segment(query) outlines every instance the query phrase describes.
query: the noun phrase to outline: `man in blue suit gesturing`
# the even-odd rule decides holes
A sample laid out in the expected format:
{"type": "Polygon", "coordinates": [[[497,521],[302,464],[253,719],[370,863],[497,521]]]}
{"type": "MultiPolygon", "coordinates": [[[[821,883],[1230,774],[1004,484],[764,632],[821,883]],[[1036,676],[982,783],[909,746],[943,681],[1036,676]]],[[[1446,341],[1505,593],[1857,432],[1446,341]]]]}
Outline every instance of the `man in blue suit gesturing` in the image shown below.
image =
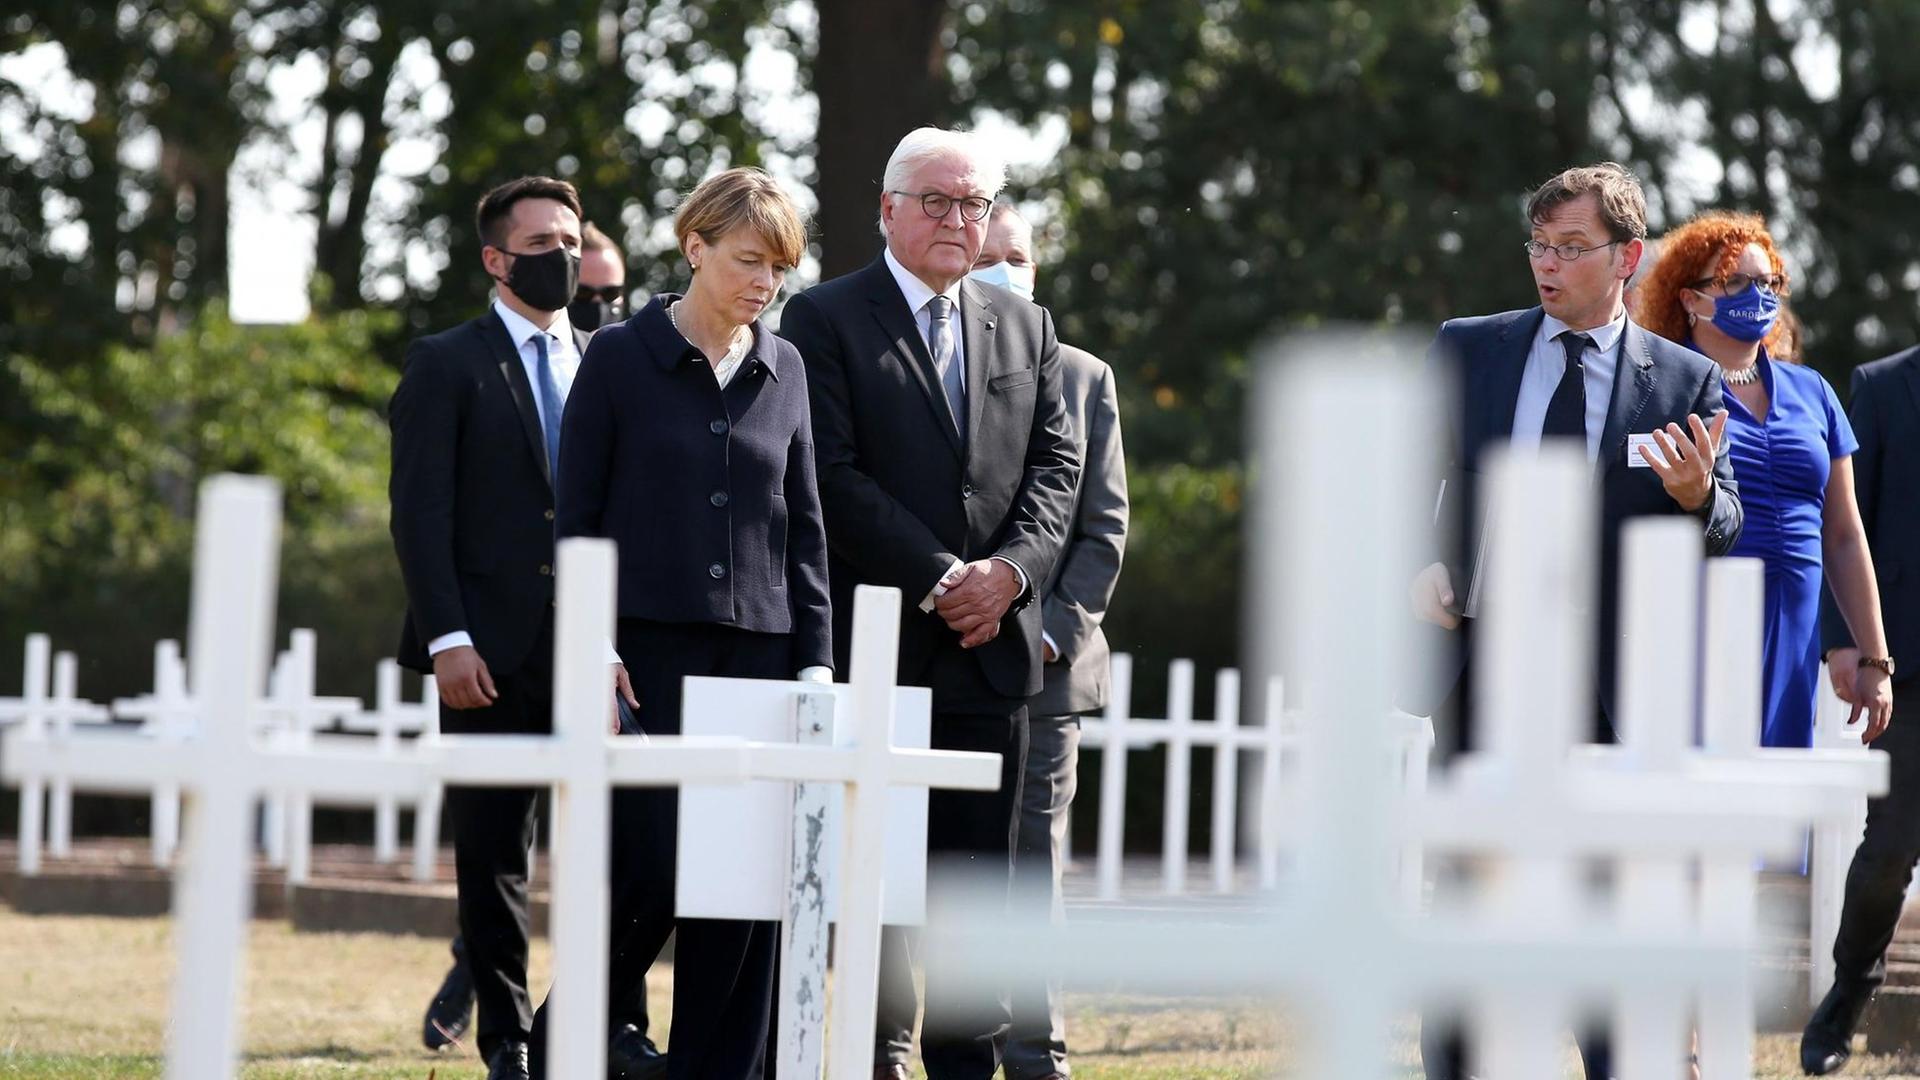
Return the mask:
{"type": "MultiPolygon", "coordinates": [[[[1449,321],[1441,327],[1432,355],[1453,382],[1459,404],[1443,501],[1459,529],[1443,533],[1435,559],[1414,580],[1410,596],[1417,618],[1449,631],[1445,677],[1417,704],[1452,721],[1451,751],[1473,747],[1469,654],[1473,637],[1471,596],[1478,479],[1486,450],[1504,445],[1526,448],[1557,437],[1584,447],[1601,507],[1594,738],[1610,742],[1617,643],[1619,537],[1625,520],[1642,515],[1690,515],[1699,521],[1711,556],[1728,552],[1742,527],[1742,511],[1728,458],[1715,454],[1724,422],[1722,382],[1713,361],[1648,332],[1628,318],[1622,292],[1645,252],[1646,212],[1642,187],[1623,166],[1609,162],[1566,170],[1534,191],[1527,208],[1532,234],[1524,246],[1539,304],[1528,309],[1449,321]]],[[[1429,1024],[1422,1043],[1429,1080],[1463,1078],[1465,1051],[1457,1034],[1429,1024]]],[[[1603,1080],[1611,1074],[1604,1039],[1588,1038],[1581,1043],[1589,1080],[1603,1080]]]]}

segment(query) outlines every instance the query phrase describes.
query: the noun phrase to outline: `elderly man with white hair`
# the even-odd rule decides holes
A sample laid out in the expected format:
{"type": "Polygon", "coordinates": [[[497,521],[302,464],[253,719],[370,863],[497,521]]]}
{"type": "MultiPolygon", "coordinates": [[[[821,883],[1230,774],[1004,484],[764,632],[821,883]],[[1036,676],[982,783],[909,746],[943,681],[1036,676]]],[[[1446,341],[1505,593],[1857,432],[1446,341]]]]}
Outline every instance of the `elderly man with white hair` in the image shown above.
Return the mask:
{"type": "MultiPolygon", "coordinates": [[[[1004,288],[967,278],[986,241],[989,213],[1006,176],[998,154],[970,133],[922,127],[903,138],[886,166],[878,208],[885,249],[869,266],[794,296],[785,307],[780,333],[798,347],[808,370],[818,479],[829,544],[837,670],[847,670],[853,588],[861,584],[894,586],[906,595],[900,635],[899,681],[932,689],[934,748],[1001,753],[1003,785],[991,793],[936,791],[929,794],[930,918],[957,881],[1004,887],[1010,878],[1027,736],[1027,699],[1042,689],[1042,619],[1036,591],[1051,578],[1070,525],[1079,462],[1062,398],[1060,354],[1049,313],[1004,288]]],[[[928,970],[921,1059],[931,1079],[987,1080],[998,1069],[1010,1022],[1006,1001],[972,1000],[928,970]]],[[[914,1003],[907,934],[887,931],[876,1077],[905,1078],[914,1003]]]]}

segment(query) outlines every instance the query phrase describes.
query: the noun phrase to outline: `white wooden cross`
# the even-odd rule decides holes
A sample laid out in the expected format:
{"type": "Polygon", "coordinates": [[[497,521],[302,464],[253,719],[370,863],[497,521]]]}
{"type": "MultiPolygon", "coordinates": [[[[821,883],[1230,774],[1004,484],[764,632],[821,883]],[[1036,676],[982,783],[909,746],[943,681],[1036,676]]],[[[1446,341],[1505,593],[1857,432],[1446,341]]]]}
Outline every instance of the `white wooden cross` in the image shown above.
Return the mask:
{"type": "MultiPolygon", "coordinates": [[[[61,736],[77,725],[96,725],[110,722],[109,709],[77,697],[77,659],[67,650],[52,656],[49,637],[35,633],[26,638],[21,698],[0,700],[0,728],[15,725],[61,736]]],[[[18,870],[25,877],[40,872],[44,828],[45,852],[55,858],[67,858],[71,850],[72,786],[63,778],[54,778],[44,783],[36,779],[23,782],[19,795],[18,870]]]]}
{"type": "MultiPolygon", "coordinates": [[[[177,745],[189,736],[198,722],[197,704],[187,693],[186,667],[176,640],[164,639],[154,645],[153,692],[136,698],[116,699],[111,706],[115,718],[137,722],[139,734],[171,749],[165,752],[177,752],[177,745]]],[[[150,854],[155,867],[169,867],[179,846],[181,793],[178,785],[163,779],[150,786],[150,854]]]]}
{"type": "MultiPolygon", "coordinates": [[[[254,719],[278,751],[298,756],[313,749],[316,732],[341,724],[362,712],[359,698],[319,695],[316,691],[317,639],[312,629],[294,629],[289,636],[289,647],[276,658],[268,679],[268,689],[254,719]]],[[[291,790],[269,794],[262,813],[262,835],[269,865],[285,868],[288,885],[306,884],[311,877],[313,796],[307,790],[291,790]]]]}
{"type": "MultiPolygon", "coordinates": [[[[1675,797],[1645,802],[1600,784],[1559,792],[1577,724],[1590,712],[1589,652],[1579,585],[1591,571],[1592,507],[1583,468],[1568,485],[1538,462],[1511,466],[1488,483],[1522,493],[1531,514],[1502,521],[1477,651],[1504,659],[1483,677],[1491,709],[1482,727],[1505,753],[1498,782],[1438,786],[1415,800],[1398,782],[1390,695],[1395,667],[1412,659],[1404,636],[1407,568],[1414,567],[1426,442],[1417,436],[1444,418],[1440,388],[1423,386],[1416,363],[1384,359],[1375,339],[1326,346],[1321,364],[1262,385],[1259,428],[1270,436],[1259,464],[1274,533],[1261,535],[1260,555],[1279,564],[1264,579],[1287,587],[1258,597],[1267,618],[1285,618],[1294,645],[1286,662],[1301,710],[1296,871],[1279,909],[1255,925],[1221,926],[1176,919],[1009,930],[1000,913],[982,920],[975,932],[1000,942],[1017,933],[1016,953],[1042,971],[1066,971],[1091,982],[1121,979],[1210,992],[1248,988],[1289,994],[1306,1039],[1298,1075],[1384,1080],[1398,1016],[1426,1004],[1474,1005],[1500,1021],[1483,1039],[1490,1076],[1557,1076],[1562,1040],[1578,1006],[1596,1001],[1627,1006],[1616,1045],[1621,1080],[1677,1074],[1683,1058],[1684,1009],[1694,996],[1744,985],[1750,940],[1738,929],[1671,918],[1678,908],[1629,869],[1617,908],[1594,915],[1579,907],[1569,871],[1577,853],[1679,855],[1722,845],[1729,851],[1791,844],[1792,830],[1774,822],[1749,823],[1675,797]],[[1446,848],[1496,853],[1506,871],[1465,906],[1412,915],[1392,880],[1397,853],[1415,836],[1446,848]]],[[[959,934],[930,942],[943,961],[966,963],[981,940],[959,934]]]]}
{"type": "Polygon", "coordinates": [[[552,890],[555,990],[569,1004],[556,1012],[549,1058],[553,1076],[597,1076],[605,1071],[606,1023],[608,792],[613,786],[744,779],[748,752],[739,740],[618,740],[609,734],[613,709],[603,649],[612,629],[613,551],[606,541],[573,540],[560,545],[556,623],[555,736],[445,736],[409,761],[370,753],[359,738],[320,739],[298,755],[259,744],[251,725],[264,684],[272,631],[279,528],[277,485],[259,477],[219,476],[202,485],[197,531],[189,657],[195,729],[176,741],[104,737],[80,731],[59,739],[8,732],[2,769],[11,780],[65,776],[80,788],[127,792],[174,784],[187,795],[184,860],[173,885],[177,957],[166,1075],[175,1080],[208,1080],[236,1075],[238,987],[250,901],[249,832],[253,806],[266,792],[295,791],[368,805],[387,793],[414,797],[427,783],[556,787],[555,879],[552,890]]]}
{"type": "MultiPolygon", "coordinates": [[[[341,718],[339,730],[373,735],[380,754],[398,757],[402,751],[402,736],[418,738],[437,726],[439,702],[436,681],[431,674],[422,676],[420,701],[408,701],[401,692],[402,671],[396,660],[384,659],[376,667],[375,708],[341,718]]],[[[375,806],[374,857],[377,864],[390,864],[398,859],[400,800],[394,796],[383,797],[375,806]]],[[[431,854],[438,844],[438,812],[442,794],[436,784],[430,796],[424,793],[415,808],[415,862],[417,871],[422,846],[431,854]]]]}
{"type": "Polygon", "coordinates": [[[685,790],[681,803],[677,913],[683,917],[763,918],[783,922],[777,1072],[796,1079],[839,1077],[870,1076],[882,923],[917,923],[925,876],[926,789],[992,790],[1000,784],[1000,755],[924,750],[932,701],[926,689],[895,687],[901,594],[896,589],[861,586],[855,592],[850,686],[725,679],[688,679],[683,731],[749,731],[769,739],[798,736],[796,746],[754,744],[750,774],[795,783],[751,786],[733,791],[685,790]],[[831,1013],[827,1008],[827,928],[835,922],[831,1013]]]}

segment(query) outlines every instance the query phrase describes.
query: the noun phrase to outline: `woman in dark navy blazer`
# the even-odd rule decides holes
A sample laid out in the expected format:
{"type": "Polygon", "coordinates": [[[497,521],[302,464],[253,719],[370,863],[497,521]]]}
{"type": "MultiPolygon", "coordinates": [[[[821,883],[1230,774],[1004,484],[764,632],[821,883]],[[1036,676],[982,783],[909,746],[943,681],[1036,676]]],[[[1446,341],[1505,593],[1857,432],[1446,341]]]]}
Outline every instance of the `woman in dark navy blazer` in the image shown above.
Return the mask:
{"type": "MultiPolygon", "coordinates": [[[[628,321],[601,329],[589,344],[564,416],[556,489],[557,535],[610,537],[619,543],[618,648],[632,680],[638,725],[648,734],[679,734],[682,680],[688,675],[829,680],[832,651],[826,542],[814,470],[806,377],[796,349],[757,322],[804,251],[805,225],[795,204],[764,172],[739,167],[710,177],[684,199],[674,224],[693,277],[685,295],[661,294],[628,321]]],[[[684,919],[677,922],[669,1077],[745,1080],[762,1074],[778,936],[774,923],[684,919]]],[[[615,796],[611,1002],[642,991],[644,975],[676,922],[673,916],[677,790],[636,788],[615,796]]]]}

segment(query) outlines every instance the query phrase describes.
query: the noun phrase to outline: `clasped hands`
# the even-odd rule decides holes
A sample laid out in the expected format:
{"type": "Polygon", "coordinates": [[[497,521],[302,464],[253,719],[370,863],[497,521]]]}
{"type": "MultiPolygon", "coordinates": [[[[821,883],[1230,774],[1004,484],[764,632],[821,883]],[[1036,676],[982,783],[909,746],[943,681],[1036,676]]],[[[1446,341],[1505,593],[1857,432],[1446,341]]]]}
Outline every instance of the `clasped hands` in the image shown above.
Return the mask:
{"type": "Polygon", "coordinates": [[[962,648],[973,648],[991,641],[999,634],[1001,621],[1022,589],[1019,577],[1010,563],[1000,559],[987,558],[960,565],[940,581],[946,591],[935,600],[935,611],[951,629],[960,634],[962,648]]]}

